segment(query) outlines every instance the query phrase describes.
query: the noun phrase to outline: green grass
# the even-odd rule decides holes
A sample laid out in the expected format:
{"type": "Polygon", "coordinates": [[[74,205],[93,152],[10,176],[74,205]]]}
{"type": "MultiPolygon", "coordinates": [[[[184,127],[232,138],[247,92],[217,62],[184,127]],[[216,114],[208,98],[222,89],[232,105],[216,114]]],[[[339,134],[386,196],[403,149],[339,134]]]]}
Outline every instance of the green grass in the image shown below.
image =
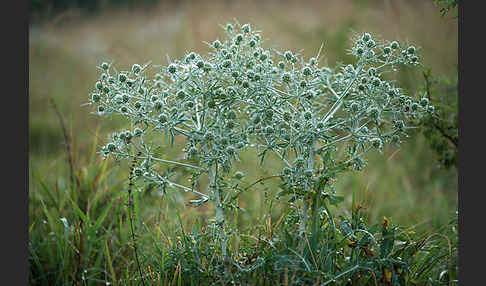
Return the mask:
{"type": "MultiPolygon", "coordinates": [[[[373,4],[366,1],[329,1],[326,5],[314,0],[303,6],[296,1],[278,2],[250,2],[243,10],[238,2],[220,1],[209,7],[194,2],[176,7],[163,3],[149,11],[108,11],[86,18],[64,18],[59,22],[38,24],[30,28],[29,67],[30,152],[29,169],[29,224],[30,282],[34,285],[65,285],[77,280],[79,285],[99,285],[106,282],[129,286],[138,276],[133,255],[126,209],[128,180],[128,166],[111,161],[103,161],[97,151],[106,140],[107,133],[123,125],[119,120],[101,122],[87,107],[82,107],[97,76],[94,67],[104,60],[116,61],[117,66],[126,67],[151,60],[156,64],[165,63],[167,53],[173,59],[192,49],[204,54],[207,50],[201,42],[220,35],[216,25],[236,18],[241,22],[250,21],[264,30],[266,37],[284,49],[292,49],[298,41],[306,57],[315,55],[323,42],[325,54],[332,66],[339,59],[347,61],[345,52],[352,29],[380,34],[389,39],[409,40],[421,46],[424,63],[436,74],[453,79],[457,78],[457,22],[441,18],[434,5],[410,1],[386,1],[381,4],[373,4]],[[54,99],[67,123],[67,129],[73,139],[74,172],[81,185],[71,185],[62,131],[54,109],[48,104],[48,98],[54,99]]],[[[457,242],[457,169],[444,170],[437,167],[436,155],[422,136],[413,134],[400,149],[388,148],[381,154],[370,154],[367,167],[360,173],[346,173],[334,184],[338,194],[344,196],[344,202],[337,207],[329,206],[339,228],[339,216],[353,217],[353,199],[362,205],[362,215],[370,229],[375,225],[376,237],[381,237],[380,228],[384,216],[407,233],[414,229],[408,255],[392,253],[410,259],[409,285],[427,285],[447,284],[456,278],[457,242]]],[[[217,251],[211,231],[207,226],[213,212],[212,206],[195,208],[185,204],[193,196],[172,190],[161,196],[158,189],[136,192],[137,241],[144,273],[157,285],[203,285],[217,282],[221,268],[217,262],[217,251]]],[[[291,221],[288,206],[274,199],[279,190],[279,179],[272,179],[256,185],[241,196],[239,204],[248,211],[239,213],[231,220],[241,234],[231,239],[230,246],[233,257],[251,256],[258,250],[258,257],[266,259],[264,265],[252,271],[233,271],[233,276],[252,285],[263,285],[272,279],[284,285],[296,284],[301,279],[320,279],[319,283],[346,270],[337,268],[325,275],[318,272],[331,269],[326,263],[313,263],[324,256],[315,250],[326,245],[326,239],[314,239],[303,260],[287,249],[292,246],[291,221]],[[282,240],[273,247],[258,238],[276,236],[282,240]]],[[[277,167],[269,160],[262,167],[246,170],[258,159],[255,153],[247,152],[236,166],[246,173],[241,185],[248,185],[260,178],[273,174],[277,167]]],[[[405,71],[399,75],[399,82],[412,94],[418,93],[424,83],[420,72],[405,71]]],[[[321,228],[322,232],[331,231],[332,222],[328,220],[321,228]]],[[[174,154],[176,149],[167,148],[162,155],[174,154]]]]}
{"type": "MultiPolygon", "coordinates": [[[[318,280],[322,283],[333,280],[344,281],[348,278],[362,285],[373,285],[373,276],[380,278],[380,268],[384,272],[395,267],[394,278],[411,285],[422,285],[428,281],[433,285],[448,284],[457,278],[457,216],[449,215],[448,220],[434,231],[422,231],[412,227],[392,227],[392,221],[385,232],[382,225],[383,219],[376,223],[367,223],[368,210],[356,212],[356,208],[341,208],[350,211],[341,213],[331,210],[332,217],[326,218],[318,225],[318,220],[312,222],[311,230],[302,254],[292,251],[299,247],[291,210],[278,210],[277,202],[271,204],[272,196],[264,196],[261,211],[268,215],[260,216],[252,212],[248,223],[242,223],[239,212],[231,219],[239,231],[230,237],[229,249],[232,257],[240,263],[241,270],[231,266],[230,275],[225,277],[219,259],[219,250],[214,233],[208,226],[207,216],[195,213],[200,209],[187,209],[180,201],[180,193],[170,193],[155,200],[156,195],[146,192],[136,193],[134,203],[138,252],[146,282],[152,285],[211,285],[223,279],[237,281],[245,285],[266,285],[263,281],[281,281],[282,285],[300,285],[318,280]],[[350,239],[346,236],[359,225],[371,233],[376,242],[370,241],[367,233],[355,232],[356,239],[350,239]],[[349,246],[352,241],[358,242],[363,248],[360,252],[349,246]],[[377,273],[368,276],[369,269],[373,269],[377,273]],[[350,261],[345,260],[345,256],[355,257],[350,261]],[[336,251],[341,251],[334,256],[328,256],[336,251]],[[367,258],[368,251],[374,257],[367,258]],[[402,268],[398,262],[408,266],[402,268]]],[[[80,182],[79,187],[73,187],[60,179],[54,186],[35,176],[33,184],[40,188],[37,192],[30,192],[30,210],[29,245],[32,285],[64,285],[72,281],[78,281],[84,285],[97,285],[108,282],[115,285],[141,284],[134,259],[127,207],[127,185],[120,167],[92,156],[85,166],[86,173],[81,169],[76,175],[80,182]]],[[[352,196],[352,206],[365,205],[356,192],[352,196]]]]}

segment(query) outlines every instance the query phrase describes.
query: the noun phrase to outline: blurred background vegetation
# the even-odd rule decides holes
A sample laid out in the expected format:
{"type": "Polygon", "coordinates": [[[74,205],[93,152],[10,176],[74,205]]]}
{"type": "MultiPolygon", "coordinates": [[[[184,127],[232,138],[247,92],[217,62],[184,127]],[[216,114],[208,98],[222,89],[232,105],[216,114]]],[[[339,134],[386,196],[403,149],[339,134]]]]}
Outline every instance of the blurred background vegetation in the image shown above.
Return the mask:
{"type": "MultiPolygon", "coordinates": [[[[30,0],[29,58],[30,206],[31,225],[42,214],[40,200],[46,203],[48,208],[61,208],[53,204],[57,199],[48,200],[44,198],[46,188],[54,188],[53,194],[66,192],[70,178],[70,166],[67,159],[64,136],[59,116],[63,118],[70,141],[73,168],[77,178],[87,178],[78,197],[85,197],[85,207],[90,209],[90,197],[114,197],[126,188],[128,166],[111,161],[103,162],[101,156],[93,153],[106,141],[107,135],[126,123],[114,118],[110,121],[103,120],[92,114],[89,106],[84,106],[99,74],[96,68],[102,61],[113,62],[119,70],[128,70],[133,63],[166,64],[168,55],[172,58],[183,57],[189,50],[204,54],[209,50],[202,41],[211,41],[224,35],[219,25],[236,19],[241,23],[249,23],[262,30],[268,45],[295,51],[302,49],[306,58],[315,55],[323,43],[323,53],[331,67],[338,61],[348,63],[353,59],[346,53],[353,31],[362,32],[366,31],[389,40],[409,41],[419,47],[424,68],[404,69],[396,77],[410,95],[422,96],[427,88],[423,73],[427,68],[438,79],[434,87],[434,97],[457,97],[458,57],[458,21],[448,14],[443,19],[433,1],[397,0],[370,1],[360,0],[334,0],[324,1],[264,0],[252,1],[218,0],[213,1],[97,0],[30,0]],[[92,173],[95,166],[106,173],[92,173]],[[103,185],[97,185],[100,176],[104,177],[103,185]],[[59,114],[49,100],[56,103],[59,114]]],[[[455,167],[443,168],[440,159],[421,132],[414,132],[399,149],[387,146],[383,154],[369,154],[368,165],[363,172],[345,174],[336,183],[337,193],[345,196],[345,203],[337,210],[345,213],[351,204],[351,195],[354,190],[363,203],[371,222],[381,221],[384,215],[399,224],[433,230],[445,225],[457,209],[457,171],[455,167]]],[[[156,189],[143,192],[142,219],[147,221],[163,213],[170,218],[172,212],[180,213],[183,221],[188,224],[197,217],[211,217],[211,210],[204,208],[195,209],[183,203],[192,196],[175,191],[162,198],[156,189]]],[[[240,205],[248,210],[241,220],[242,226],[261,221],[268,210],[267,199],[277,192],[278,181],[268,181],[242,196],[240,205]]],[[[252,167],[258,156],[249,151],[238,165],[245,173],[244,184],[249,184],[261,177],[273,174],[277,170],[270,161],[260,168],[252,167]]],[[[278,219],[280,210],[277,204],[271,215],[278,219]]],[[[177,153],[177,148],[166,148],[165,155],[177,153]]]]}

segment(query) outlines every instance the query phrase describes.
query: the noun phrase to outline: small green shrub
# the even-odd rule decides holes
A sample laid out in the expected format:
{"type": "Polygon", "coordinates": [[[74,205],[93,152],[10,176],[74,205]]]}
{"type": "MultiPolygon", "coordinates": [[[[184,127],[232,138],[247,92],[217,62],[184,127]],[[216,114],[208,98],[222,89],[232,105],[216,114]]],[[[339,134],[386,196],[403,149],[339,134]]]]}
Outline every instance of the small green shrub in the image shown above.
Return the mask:
{"type": "Polygon", "coordinates": [[[444,17],[450,10],[454,10],[453,18],[456,19],[458,15],[458,11],[457,7],[459,3],[459,0],[434,0],[434,4],[438,7],[441,7],[440,12],[441,17],[444,17]]]}
{"type": "Polygon", "coordinates": [[[446,79],[433,76],[430,69],[424,72],[425,83],[424,88],[424,100],[426,100],[436,107],[434,111],[422,119],[421,124],[421,130],[431,147],[436,153],[438,157],[438,162],[440,166],[446,168],[457,167],[458,159],[459,136],[458,131],[459,127],[458,118],[458,97],[457,84],[446,79]]]}

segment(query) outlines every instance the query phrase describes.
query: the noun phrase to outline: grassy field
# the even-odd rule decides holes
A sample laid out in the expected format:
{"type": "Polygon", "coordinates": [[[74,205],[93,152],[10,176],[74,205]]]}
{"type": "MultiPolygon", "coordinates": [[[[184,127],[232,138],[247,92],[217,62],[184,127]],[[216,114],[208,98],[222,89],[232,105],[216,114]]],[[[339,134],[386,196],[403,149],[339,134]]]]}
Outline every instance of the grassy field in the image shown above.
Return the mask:
{"type": "MultiPolygon", "coordinates": [[[[98,75],[95,67],[103,61],[113,61],[119,68],[128,69],[134,63],[166,64],[168,56],[179,59],[190,50],[205,54],[208,50],[204,42],[220,37],[224,33],[218,25],[236,19],[241,23],[247,22],[264,31],[265,38],[282,49],[302,49],[306,58],[315,55],[321,45],[331,67],[338,61],[348,62],[351,58],[346,53],[352,33],[368,31],[391,40],[410,41],[420,47],[424,66],[432,68],[433,74],[457,81],[457,50],[458,42],[457,21],[447,17],[441,19],[437,8],[429,1],[211,1],[211,5],[202,1],[185,1],[177,4],[167,3],[136,9],[107,9],[88,15],[76,10],[69,10],[48,21],[34,24],[29,29],[29,97],[30,124],[29,197],[31,263],[36,264],[32,284],[52,283],[62,285],[61,281],[53,282],[46,277],[75,277],[92,285],[100,285],[95,272],[103,268],[110,281],[131,277],[129,270],[134,270],[124,204],[128,175],[128,165],[104,160],[97,152],[109,133],[124,125],[120,120],[102,121],[84,105],[98,75]],[[64,120],[67,134],[71,137],[72,162],[75,180],[81,182],[74,189],[70,183],[70,169],[60,117],[64,120]],[[56,103],[58,115],[50,100],[56,103]],[[85,223],[91,226],[79,231],[85,223]]],[[[398,225],[415,228],[416,232],[441,233],[457,212],[457,169],[446,170],[439,167],[434,153],[420,134],[413,134],[401,148],[387,147],[383,154],[369,154],[367,168],[361,173],[346,173],[336,181],[337,192],[345,197],[345,203],[335,210],[337,214],[349,214],[353,193],[362,204],[370,223],[380,223],[385,216],[398,225]]],[[[160,277],[164,271],[153,267],[162,264],[151,251],[165,251],[155,241],[171,244],[178,239],[172,236],[181,225],[188,233],[207,222],[214,211],[210,208],[194,208],[186,204],[192,195],[173,192],[163,196],[156,190],[146,190],[137,195],[136,210],[139,218],[140,246],[145,265],[153,265],[150,271],[163,283],[177,280],[172,277],[160,277]]],[[[267,181],[241,196],[240,203],[246,210],[234,221],[242,231],[256,231],[253,226],[261,226],[264,234],[267,217],[272,222],[277,222],[286,206],[276,201],[270,204],[278,190],[278,181],[267,181]]],[[[247,152],[237,166],[246,173],[243,183],[248,185],[259,178],[273,174],[276,169],[270,161],[260,168],[246,168],[258,159],[255,153],[247,152]]],[[[423,75],[419,70],[402,70],[398,76],[401,85],[411,94],[423,93],[423,75]]],[[[175,159],[178,147],[164,149],[164,155],[175,159]]]]}

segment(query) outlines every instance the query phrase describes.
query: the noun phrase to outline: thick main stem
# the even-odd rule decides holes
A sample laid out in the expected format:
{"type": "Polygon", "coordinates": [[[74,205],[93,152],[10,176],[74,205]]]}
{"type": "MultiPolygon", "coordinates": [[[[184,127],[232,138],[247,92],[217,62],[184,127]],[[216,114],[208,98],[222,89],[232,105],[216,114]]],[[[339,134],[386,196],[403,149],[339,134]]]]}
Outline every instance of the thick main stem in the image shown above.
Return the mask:
{"type": "MultiPolygon", "coordinates": [[[[305,231],[306,230],[308,217],[307,216],[308,208],[308,204],[306,196],[303,201],[303,206],[301,210],[301,220],[299,228],[299,231],[300,235],[303,235],[305,231]]],[[[307,190],[306,191],[307,193],[307,190]]]]}
{"type": "Polygon", "coordinates": [[[224,225],[225,221],[223,209],[220,198],[219,189],[217,185],[216,180],[217,164],[215,167],[216,170],[213,170],[212,164],[208,169],[208,173],[210,181],[209,187],[212,195],[214,196],[216,209],[216,220],[220,231],[221,243],[223,259],[225,259],[227,255],[226,233],[225,232],[224,225]]]}
{"type": "MultiPolygon", "coordinates": [[[[309,180],[305,185],[305,190],[306,196],[303,201],[303,206],[301,210],[301,221],[299,227],[299,232],[301,235],[305,232],[307,225],[308,217],[307,212],[308,214],[309,205],[307,199],[307,195],[310,191],[310,187],[311,183],[310,178],[309,180]]],[[[314,160],[314,150],[315,144],[313,140],[309,147],[309,155],[307,165],[307,169],[309,170],[313,170],[314,160]]]]}

